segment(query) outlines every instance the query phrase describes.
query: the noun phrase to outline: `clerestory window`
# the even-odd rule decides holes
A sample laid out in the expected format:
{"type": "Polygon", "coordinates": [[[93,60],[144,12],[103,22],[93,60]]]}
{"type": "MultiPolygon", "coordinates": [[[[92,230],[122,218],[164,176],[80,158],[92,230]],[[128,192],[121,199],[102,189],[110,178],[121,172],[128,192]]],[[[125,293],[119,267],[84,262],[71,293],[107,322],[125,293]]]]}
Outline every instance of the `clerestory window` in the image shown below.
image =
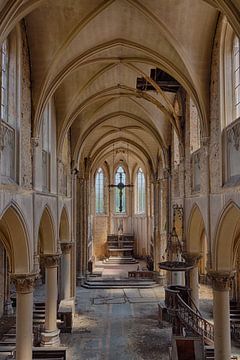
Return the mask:
{"type": "Polygon", "coordinates": [[[1,119],[7,122],[8,104],[8,71],[9,59],[8,48],[8,44],[7,40],[5,40],[2,46],[1,51],[1,119]]]}

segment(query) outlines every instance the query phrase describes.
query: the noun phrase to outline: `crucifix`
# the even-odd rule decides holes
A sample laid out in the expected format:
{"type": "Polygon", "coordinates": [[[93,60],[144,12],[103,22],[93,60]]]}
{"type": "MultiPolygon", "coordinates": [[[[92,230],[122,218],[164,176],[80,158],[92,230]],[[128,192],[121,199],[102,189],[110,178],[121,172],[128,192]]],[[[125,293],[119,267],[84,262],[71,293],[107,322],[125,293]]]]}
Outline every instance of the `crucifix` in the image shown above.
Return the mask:
{"type": "Polygon", "coordinates": [[[127,187],[133,187],[133,185],[125,185],[123,182],[123,177],[122,179],[123,173],[121,172],[119,172],[119,183],[115,185],[109,185],[109,188],[112,187],[118,188],[119,190],[119,212],[122,213],[123,209],[123,189],[127,187]]]}

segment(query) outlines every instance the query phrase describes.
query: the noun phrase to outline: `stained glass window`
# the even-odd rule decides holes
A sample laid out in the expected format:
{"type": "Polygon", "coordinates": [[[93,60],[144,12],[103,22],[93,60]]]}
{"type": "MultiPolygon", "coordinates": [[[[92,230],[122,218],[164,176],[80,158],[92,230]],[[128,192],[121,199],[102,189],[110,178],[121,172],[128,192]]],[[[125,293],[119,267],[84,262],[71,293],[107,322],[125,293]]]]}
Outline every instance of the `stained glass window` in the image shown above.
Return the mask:
{"type": "Polygon", "coordinates": [[[102,169],[100,168],[99,168],[96,174],[95,185],[96,207],[96,213],[99,214],[104,213],[104,174],[102,169]]]}
{"type": "Polygon", "coordinates": [[[143,172],[141,168],[138,169],[136,180],[136,196],[137,194],[136,201],[136,211],[138,214],[146,212],[145,211],[145,177],[143,172]]]}
{"type": "Polygon", "coordinates": [[[121,166],[119,166],[115,174],[115,185],[117,185],[119,186],[115,188],[115,212],[118,213],[125,213],[126,211],[126,188],[124,187],[126,184],[126,174],[124,170],[121,166]]]}

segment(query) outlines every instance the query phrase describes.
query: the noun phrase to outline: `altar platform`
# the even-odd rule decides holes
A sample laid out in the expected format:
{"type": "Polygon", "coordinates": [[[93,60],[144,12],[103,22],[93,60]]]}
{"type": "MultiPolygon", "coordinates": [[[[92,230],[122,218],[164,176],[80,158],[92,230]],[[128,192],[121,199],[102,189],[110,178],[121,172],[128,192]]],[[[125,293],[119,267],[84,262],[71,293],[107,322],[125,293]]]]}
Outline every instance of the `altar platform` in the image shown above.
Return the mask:
{"type": "Polygon", "coordinates": [[[139,262],[134,258],[134,236],[131,234],[124,234],[118,235],[110,234],[107,238],[107,244],[108,258],[104,260],[105,264],[109,263],[110,264],[134,264],[139,262]]]}

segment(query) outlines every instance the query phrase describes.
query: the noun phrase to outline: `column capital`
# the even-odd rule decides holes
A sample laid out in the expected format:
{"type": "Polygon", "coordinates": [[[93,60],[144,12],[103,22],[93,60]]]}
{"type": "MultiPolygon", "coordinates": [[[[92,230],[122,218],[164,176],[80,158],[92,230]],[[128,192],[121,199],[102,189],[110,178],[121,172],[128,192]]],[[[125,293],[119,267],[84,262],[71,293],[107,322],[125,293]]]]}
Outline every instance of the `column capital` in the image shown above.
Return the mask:
{"type": "Polygon", "coordinates": [[[74,243],[72,242],[60,242],[61,249],[63,254],[67,254],[70,253],[71,250],[74,243]]]}
{"type": "Polygon", "coordinates": [[[186,263],[190,265],[195,267],[196,266],[197,266],[199,260],[201,259],[202,255],[199,253],[190,253],[186,252],[182,254],[182,257],[185,259],[186,263]]]}
{"type": "Polygon", "coordinates": [[[209,270],[208,272],[208,276],[212,279],[213,285],[213,289],[217,291],[224,291],[229,290],[231,280],[234,278],[236,271],[219,271],[209,270]]]}
{"type": "Polygon", "coordinates": [[[18,274],[11,274],[11,278],[16,288],[17,293],[20,293],[25,294],[33,292],[37,278],[38,278],[39,274],[37,271],[36,273],[18,274]]]}
{"type": "Polygon", "coordinates": [[[55,253],[57,254],[44,254],[43,257],[43,262],[44,264],[47,268],[52,267],[56,267],[58,266],[61,254],[59,253],[55,253]]]}

